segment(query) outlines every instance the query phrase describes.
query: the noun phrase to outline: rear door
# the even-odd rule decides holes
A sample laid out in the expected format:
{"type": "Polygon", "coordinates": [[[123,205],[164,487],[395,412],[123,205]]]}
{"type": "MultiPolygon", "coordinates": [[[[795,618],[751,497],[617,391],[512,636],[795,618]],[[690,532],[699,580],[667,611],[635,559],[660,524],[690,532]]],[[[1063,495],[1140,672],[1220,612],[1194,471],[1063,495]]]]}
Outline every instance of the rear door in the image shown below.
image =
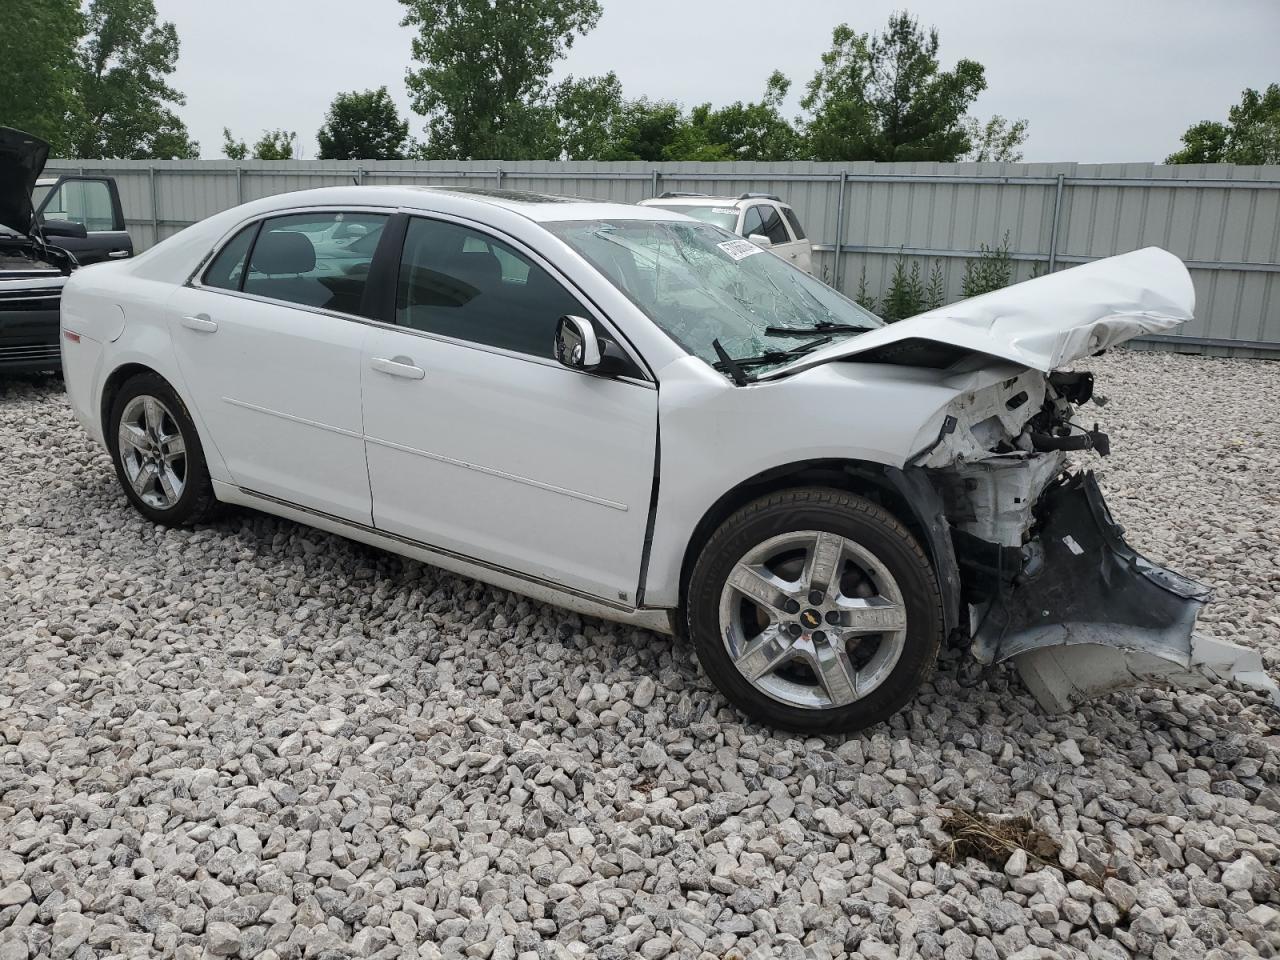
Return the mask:
{"type": "Polygon", "coordinates": [[[64,220],[83,225],[87,232],[87,238],[61,237],[53,239],[51,243],[72,252],[81,265],[131,257],[133,253],[132,240],[126,229],[117,186],[113,178],[105,177],[62,176],[50,187],[37,186],[37,193],[44,192],[43,198],[37,197],[37,217],[41,220],[64,220]]]}
{"type": "Polygon", "coordinates": [[[408,222],[391,325],[371,326],[364,350],[364,428],[376,527],[456,556],[623,606],[635,606],[653,480],[657,430],[657,389],[641,376],[602,377],[566,368],[553,359],[554,332],[560,315],[573,314],[592,319],[602,333],[609,333],[602,319],[534,253],[471,222],[414,216],[408,222]]]}
{"type": "Polygon", "coordinates": [[[178,289],[170,303],[172,343],[195,408],[235,484],[248,491],[366,525],[371,523],[370,493],[364,450],[361,404],[361,348],[377,284],[367,282],[377,244],[389,218],[385,213],[318,210],[275,216],[245,228],[226,243],[195,282],[178,289]]]}

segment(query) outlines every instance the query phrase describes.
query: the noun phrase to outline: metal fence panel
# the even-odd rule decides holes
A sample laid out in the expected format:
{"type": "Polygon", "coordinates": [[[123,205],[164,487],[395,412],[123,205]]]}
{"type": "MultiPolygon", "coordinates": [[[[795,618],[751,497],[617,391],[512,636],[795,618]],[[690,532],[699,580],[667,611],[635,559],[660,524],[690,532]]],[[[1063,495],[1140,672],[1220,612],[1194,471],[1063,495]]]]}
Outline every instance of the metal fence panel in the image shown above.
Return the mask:
{"type": "Polygon", "coordinates": [[[898,255],[917,263],[925,280],[934,263],[941,265],[948,299],[958,299],[966,261],[1007,236],[1017,281],[1053,266],[1058,269],[1155,243],[1187,260],[1197,292],[1197,318],[1171,339],[1174,348],[1244,356],[1280,356],[1280,166],[1236,167],[1230,165],[923,163],[681,163],[517,161],[63,161],[50,161],[49,171],[108,173],[117,179],[136,246],[142,250],[187,225],[241,202],[290,191],[330,185],[411,183],[528,190],[632,203],[667,190],[736,196],[747,191],[777,193],[794,206],[816,249],[815,272],[850,296],[863,284],[875,296],[886,290],[898,255]]]}

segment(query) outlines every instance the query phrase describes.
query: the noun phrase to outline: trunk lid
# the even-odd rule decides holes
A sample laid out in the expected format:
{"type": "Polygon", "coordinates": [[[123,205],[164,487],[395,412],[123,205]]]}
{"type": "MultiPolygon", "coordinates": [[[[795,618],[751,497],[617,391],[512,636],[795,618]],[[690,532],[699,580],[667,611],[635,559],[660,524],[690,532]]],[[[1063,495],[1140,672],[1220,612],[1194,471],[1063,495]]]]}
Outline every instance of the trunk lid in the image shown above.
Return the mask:
{"type": "Polygon", "coordinates": [[[859,360],[911,363],[910,359],[894,359],[891,345],[926,342],[1007,360],[1046,373],[1138,336],[1165,332],[1193,318],[1195,296],[1189,273],[1178,257],[1158,247],[1149,247],[1054,273],[936,309],[833,344],[759,377],[764,381],[836,360],[859,360]]]}
{"type": "Polygon", "coordinates": [[[12,128],[0,127],[0,223],[24,235],[30,234],[33,226],[34,212],[31,201],[32,191],[48,157],[49,144],[38,138],[12,128]]]}

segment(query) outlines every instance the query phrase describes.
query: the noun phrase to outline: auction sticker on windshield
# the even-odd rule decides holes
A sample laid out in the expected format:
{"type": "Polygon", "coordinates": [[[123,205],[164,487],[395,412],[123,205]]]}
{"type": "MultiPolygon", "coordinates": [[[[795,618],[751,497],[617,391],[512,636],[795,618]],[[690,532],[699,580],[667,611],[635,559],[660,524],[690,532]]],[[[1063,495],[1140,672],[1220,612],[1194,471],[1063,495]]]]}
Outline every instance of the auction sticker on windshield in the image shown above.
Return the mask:
{"type": "Polygon", "coordinates": [[[750,256],[765,252],[762,248],[745,239],[740,239],[717,244],[718,248],[735,261],[740,261],[750,256]]]}

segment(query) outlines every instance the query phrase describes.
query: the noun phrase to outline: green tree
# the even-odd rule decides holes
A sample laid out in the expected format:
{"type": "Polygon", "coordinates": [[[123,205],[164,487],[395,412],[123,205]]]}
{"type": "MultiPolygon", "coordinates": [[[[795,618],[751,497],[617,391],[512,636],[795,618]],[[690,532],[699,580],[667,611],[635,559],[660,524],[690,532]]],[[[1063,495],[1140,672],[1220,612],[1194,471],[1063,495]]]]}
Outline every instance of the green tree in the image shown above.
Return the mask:
{"type": "Polygon", "coordinates": [[[672,101],[652,101],[646,98],[624,102],[616,127],[616,135],[599,159],[606,160],[636,160],[656,162],[673,158],[673,147],[683,131],[686,121],[682,108],[672,101]]]}
{"type": "Polygon", "coordinates": [[[17,128],[49,142],[55,155],[69,156],[74,152],[67,121],[78,103],[79,63],[75,49],[85,27],[78,0],[6,0],[0,11],[0,124],[17,128]]]}
{"type": "Polygon", "coordinates": [[[716,156],[696,157],[679,156],[671,159],[717,159],[775,161],[798,159],[802,152],[802,139],[795,126],[782,115],[782,106],[792,83],[781,72],[776,71],[768,78],[764,95],[760,102],[744,103],[740,101],[716,110],[705,104],[692,110],[689,125],[697,133],[688,137],[698,151],[716,156]]]}
{"type": "Polygon", "coordinates": [[[961,289],[963,299],[976,296],[1008,286],[1013,279],[1013,261],[1010,255],[1008,230],[1006,231],[1000,243],[993,248],[985,243],[980,244],[980,257],[976,260],[967,260],[962,278],[961,289]]]}
{"type": "Polygon", "coordinates": [[[859,34],[844,23],[833,30],[832,48],[822,56],[822,66],[808,86],[802,106],[809,114],[808,131],[810,155],[819,160],[956,161],[971,149],[970,139],[962,121],[971,104],[986,86],[983,66],[969,59],[959,60],[953,70],[942,71],[938,60],[939,36],[935,27],[927,32],[906,12],[893,14],[884,34],[859,34]]]}
{"type": "Polygon", "coordinates": [[[384,85],[376,90],[338,94],[331,104],[324,124],[317,133],[320,159],[399,159],[403,157],[409,129],[408,122],[402,118],[384,85]]]}
{"type": "Polygon", "coordinates": [[[296,140],[296,133],[279,129],[265,131],[253,147],[253,158],[259,160],[288,160],[294,158],[294,147],[296,140]]]}
{"type": "Polygon", "coordinates": [[[418,31],[412,42],[412,57],[420,66],[410,70],[407,80],[415,111],[427,117],[427,138],[421,151],[424,156],[447,159],[537,159],[558,154],[559,137],[548,76],[578,37],[594,27],[601,14],[600,0],[400,0],[406,11],[402,24],[418,31]]]}
{"type": "Polygon", "coordinates": [[[621,84],[613,71],[603,76],[592,76],[579,79],[571,76],[556,86],[553,94],[554,108],[559,126],[560,155],[569,160],[598,160],[611,152],[619,136],[626,105],[621,84]]]}
{"type": "Polygon", "coordinates": [[[1011,123],[1003,116],[995,115],[984,124],[971,117],[965,119],[964,126],[970,140],[970,153],[963,159],[980,162],[990,161],[1007,162],[1020,162],[1023,158],[1021,148],[1027,138],[1028,120],[1018,119],[1011,123]]]}
{"type": "Polygon", "coordinates": [[[80,48],[81,74],[79,82],[80,104],[74,115],[72,145],[76,156],[84,158],[195,158],[200,147],[189,138],[185,125],[173,110],[185,102],[185,97],[165,80],[175,71],[180,45],[173,23],[159,22],[153,0],[91,0],[86,16],[87,34],[80,48]]]}
{"type": "Polygon", "coordinates": [[[244,140],[236,140],[233,136],[229,128],[224,127],[223,132],[223,153],[228,159],[239,160],[245,159],[248,155],[248,148],[244,140]]]}
{"type": "Polygon", "coordinates": [[[931,269],[928,282],[924,292],[924,301],[923,305],[925,310],[932,310],[941,307],[945,301],[945,280],[942,265],[940,261],[935,260],[931,269]]]}
{"type": "Polygon", "coordinates": [[[1182,137],[1183,148],[1166,158],[1165,162],[1170,164],[1197,163],[1280,164],[1280,84],[1271,83],[1262,94],[1250,87],[1243,91],[1240,103],[1229,108],[1227,123],[1204,121],[1191,125],[1182,137]]]}

